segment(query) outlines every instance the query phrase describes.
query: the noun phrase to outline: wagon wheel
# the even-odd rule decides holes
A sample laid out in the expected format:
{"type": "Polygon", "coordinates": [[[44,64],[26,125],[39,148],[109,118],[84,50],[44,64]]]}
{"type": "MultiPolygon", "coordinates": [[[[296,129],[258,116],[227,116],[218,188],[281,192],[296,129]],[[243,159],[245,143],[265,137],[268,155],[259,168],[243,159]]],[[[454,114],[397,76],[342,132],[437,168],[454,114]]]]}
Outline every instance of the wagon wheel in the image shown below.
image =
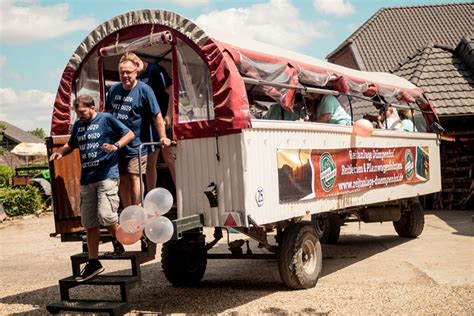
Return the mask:
{"type": "Polygon", "coordinates": [[[172,240],[164,244],[162,250],[161,260],[164,273],[169,282],[176,286],[184,286],[195,285],[203,278],[207,264],[207,252],[204,247],[204,242],[200,242],[195,240],[172,240]]]}
{"type": "Polygon", "coordinates": [[[318,214],[312,214],[311,221],[318,237],[321,243],[328,244],[333,244],[337,242],[340,236],[340,221],[338,213],[320,213],[318,214]]]}
{"type": "Polygon", "coordinates": [[[422,233],[424,226],[424,212],[423,208],[419,202],[416,201],[409,204],[408,210],[402,211],[401,217],[399,221],[394,221],[393,224],[396,231],[400,237],[412,238],[416,238],[422,233]]]}
{"type": "Polygon", "coordinates": [[[289,287],[293,289],[307,289],[315,286],[321,273],[322,265],[322,252],[319,240],[313,227],[309,224],[298,223],[292,225],[284,231],[282,241],[279,246],[278,257],[278,266],[280,275],[283,282],[289,287]]]}

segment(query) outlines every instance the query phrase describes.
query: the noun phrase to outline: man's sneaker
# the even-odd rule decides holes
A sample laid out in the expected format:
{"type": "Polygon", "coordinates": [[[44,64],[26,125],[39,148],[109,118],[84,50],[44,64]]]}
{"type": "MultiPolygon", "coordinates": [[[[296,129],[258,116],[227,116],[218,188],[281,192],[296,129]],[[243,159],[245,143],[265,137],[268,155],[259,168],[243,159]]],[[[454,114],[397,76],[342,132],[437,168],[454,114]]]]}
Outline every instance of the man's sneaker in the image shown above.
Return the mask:
{"type": "Polygon", "coordinates": [[[79,282],[83,282],[89,280],[93,278],[104,271],[104,269],[101,263],[97,260],[92,259],[88,261],[82,270],[80,276],[76,277],[76,281],[79,282]]]}
{"type": "Polygon", "coordinates": [[[118,240],[114,238],[112,241],[113,246],[115,255],[116,254],[123,254],[125,251],[124,247],[118,240]]]}

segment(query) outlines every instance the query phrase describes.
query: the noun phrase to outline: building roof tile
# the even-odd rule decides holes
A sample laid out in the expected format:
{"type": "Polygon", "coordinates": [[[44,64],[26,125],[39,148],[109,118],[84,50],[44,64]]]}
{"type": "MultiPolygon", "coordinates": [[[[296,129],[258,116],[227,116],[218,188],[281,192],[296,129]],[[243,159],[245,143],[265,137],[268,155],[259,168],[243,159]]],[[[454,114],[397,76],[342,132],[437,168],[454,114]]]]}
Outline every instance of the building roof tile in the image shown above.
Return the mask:
{"type": "Polygon", "coordinates": [[[0,121],[0,125],[4,125],[6,128],[4,132],[4,135],[10,139],[17,143],[42,143],[46,142],[42,139],[37,137],[32,134],[21,129],[5,121],[0,121]]]}
{"type": "Polygon", "coordinates": [[[417,48],[433,43],[444,45],[450,47],[455,47],[463,36],[474,36],[474,25],[473,21],[474,9],[474,3],[467,3],[445,4],[413,6],[389,8],[383,8],[378,11],[337,48],[327,56],[328,60],[349,44],[355,46],[359,53],[363,63],[362,70],[375,71],[388,71],[397,67],[397,63],[405,59],[415,52],[417,48]]]}
{"type": "Polygon", "coordinates": [[[474,114],[474,90],[473,85],[474,79],[474,75],[466,61],[472,60],[471,57],[474,54],[472,49],[467,54],[465,49],[472,41],[468,38],[463,38],[455,49],[450,49],[440,45],[430,45],[418,50],[418,53],[405,60],[394,73],[409,80],[424,90],[428,97],[434,104],[439,115],[466,114],[474,114]]]}

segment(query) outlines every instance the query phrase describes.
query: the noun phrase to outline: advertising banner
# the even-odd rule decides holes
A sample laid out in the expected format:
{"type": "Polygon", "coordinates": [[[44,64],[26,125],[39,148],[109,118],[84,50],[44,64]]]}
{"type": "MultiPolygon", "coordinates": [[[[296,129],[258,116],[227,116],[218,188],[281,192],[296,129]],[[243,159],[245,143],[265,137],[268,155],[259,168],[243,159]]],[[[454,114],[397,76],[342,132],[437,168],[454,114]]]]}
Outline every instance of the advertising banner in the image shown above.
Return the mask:
{"type": "Polygon", "coordinates": [[[297,149],[277,149],[279,184],[279,196],[280,202],[287,202],[331,196],[389,186],[398,185],[405,183],[417,183],[429,180],[429,164],[428,147],[411,146],[410,147],[376,148],[358,148],[323,150],[297,149]]]}

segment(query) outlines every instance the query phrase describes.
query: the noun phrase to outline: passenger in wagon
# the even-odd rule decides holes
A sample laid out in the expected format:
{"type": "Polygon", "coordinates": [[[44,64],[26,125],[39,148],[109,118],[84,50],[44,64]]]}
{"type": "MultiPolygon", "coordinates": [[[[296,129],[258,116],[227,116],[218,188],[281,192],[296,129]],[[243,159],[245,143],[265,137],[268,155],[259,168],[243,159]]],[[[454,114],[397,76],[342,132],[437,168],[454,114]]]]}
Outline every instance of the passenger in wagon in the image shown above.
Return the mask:
{"type": "MultiPolygon", "coordinates": [[[[172,97],[172,80],[165,69],[161,65],[154,63],[149,63],[137,56],[136,59],[138,66],[138,74],[137,79],[147,84],[153,89],[160,108],[164,116],[167,137],[172,139],[172,97]]],[[[150,146],[147,159],[146,184],[147,192],[156,187],[157,175],[156,168],[159,150],[156,146],[150,146]]],[[[176,146],[162,147],[162,154],[164,161],[170,172],[174,183],[176,183],[175,176],[176,146]]],[[[149,127],[145,132],[144,138],[148,142],[156,142],[159,138],[154,127],[152,118],[146,118],[149,122],[149,127]]]]}
{"type": "Polygon", "coordinates": [[[269,109],[262,118],[270,120],[278,120],[295,121],[303,119],[302,114],[303,104],[304,104],[303,100],[303,96],[298,92],[295,96],[295,101],[293,107],[293,111],[291,112],[285,111],[279,103],[275,103],[271,105],[269,109]]]}
{"type": "MultiPolygon", "coordinates": [[[[140,189],[140,180],[139,172],[140,164],[142,172],[146,172],[147,162],[147,156],[138,157],[139,149],[140,145],[148,139],[142,139],[144,134],[143,130],[149,127],[149,123],[143,118],[148,117],[152,117],[160,139],[165,146],[170,146],[170,141],[166,135],[165,126],[161,111],[153,91],[148,85],[137,80],[137,71],[138,67],[135,54],[126,52],[120,59],[118,68],[121,83],[116,84],[111,87],[107,96],[105,106],[105,110],[110,112],[134,132],[134,134],[141,136],[135,138],[132,142],[120,150],[119,155],[120,159],[119,163],[120,171],[120,197],[124,208],[130,205],[137,205],[141,202],[140,189]]],[[[147,154],[147,148],[144,148],[143,154],[147,154]]]]}
{"type": "Polygon", "coordinates": [[[316,107],[316,111],[313,115],[313,121],[315,122],[335,124],[346,125],[351,125],[351,117],[344,109],[337,99],[337,98],[331,95],[319,95],[316,99],[320,99],[319,103],[316,107]]]}
{"type": "Polygon", "coordinates": [[[401,109],[398,111],[401,122],[403,132],[404,131],[413,132],[417,132],[417,130],[413,123],[413,118],[412,111],[409,109],[401,109]]]}
{"type": "Polygon", "coordinates": [[[401,121],[395,108],[389,104],[383,106],[377,106],[379,109],[379,115],[372,115],[366,114],[363,118],[376,123],[377,127],[381,129],[394,130],[401,131],[402,129],[401,121]]]}

